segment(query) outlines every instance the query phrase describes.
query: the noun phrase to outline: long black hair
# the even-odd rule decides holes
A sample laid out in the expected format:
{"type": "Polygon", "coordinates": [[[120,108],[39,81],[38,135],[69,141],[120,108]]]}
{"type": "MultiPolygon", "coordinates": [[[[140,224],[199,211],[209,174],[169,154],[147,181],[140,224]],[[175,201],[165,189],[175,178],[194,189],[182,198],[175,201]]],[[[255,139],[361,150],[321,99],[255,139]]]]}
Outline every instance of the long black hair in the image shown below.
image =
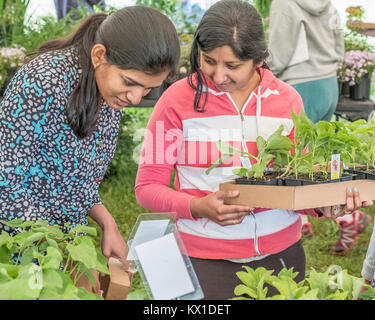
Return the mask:
{"type": "MultiPolygon", "coordinates": [[[[253,60],[254,64],[258,64],[266,59],[269,54],[266,41],[261,17],[255,8],[248,3],[240,0],[221,0],[213,5],[207,10],[199,24],[195,33],[190,55],[190,61],[191,67],[188,78],[189,83],[192,88],[196,90],[194,101],[194,110],[198,112],[203,112],[207,99],[207,92],[202,103],[203,86],[207,86],[205,78],[200,69],[199,58],[199,51],[208,52],[217,48],[228,45],[233,51],[234,55],[242,61],[253,60]],[[196,73],[196,83],[194,83],[193,77],[196,73]]],[[[269,68],[264,62],[263,67],[269,68]]]]}
{"type": "Polygon", "coordinates": [[[71,94],[66,107],[66,114],[68,123],[78,138],[84,138],[90,135],[95,128],[99,114],[101,98],[95,79],[95,72],[91,60],[91,50],[95,44],[103,44],[106,48],[106,58],[109,63],[115,65],[121,69],[133,69],[144,72],[150,75],[157,75],[167,70],[172,74],[176,72],[180,55],[180,49],[178,37],[175,27],[168,17],[153,8],[141,6],[128,6],[110,14],[100,13],[91,15],[83,21],[75,32],[62,39],[52,40],[45,43],[39,48],[37,55],[44,52],[69,48],[74,46],[78,48],[80,66],[82,70],[81,78],[71,94]]]}

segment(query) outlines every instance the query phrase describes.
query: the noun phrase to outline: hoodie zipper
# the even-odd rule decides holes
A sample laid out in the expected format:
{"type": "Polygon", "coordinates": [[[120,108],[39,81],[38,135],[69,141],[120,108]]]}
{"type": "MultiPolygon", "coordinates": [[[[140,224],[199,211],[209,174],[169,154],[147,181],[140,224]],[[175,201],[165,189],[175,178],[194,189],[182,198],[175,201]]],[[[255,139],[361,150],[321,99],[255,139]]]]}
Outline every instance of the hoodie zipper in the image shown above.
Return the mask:
{"type": "Polygon", "coordinates": [[[260,252],[258,247],[258,243],[257,228],[257,224],[255,215],[253,211],[250,211],[250,213],[252,216],[254,220],[254,246],[256,251],[259,256],[260,254],[260,252]]]}

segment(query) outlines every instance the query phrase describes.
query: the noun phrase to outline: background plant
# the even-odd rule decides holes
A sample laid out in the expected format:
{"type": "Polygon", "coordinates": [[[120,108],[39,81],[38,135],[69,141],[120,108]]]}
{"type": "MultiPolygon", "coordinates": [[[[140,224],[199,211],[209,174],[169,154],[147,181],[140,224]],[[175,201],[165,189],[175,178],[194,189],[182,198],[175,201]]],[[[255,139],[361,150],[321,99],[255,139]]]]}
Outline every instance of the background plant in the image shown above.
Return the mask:
{"type": "Polygon", "coordinates": [[[351,86],[361,83],[362,79],[367,75],[371,78],[372,73],[375,68],[375,56],[372,52],[365,50],[351,50],[346,52],[345,59],[339,68],[338,72],[339,80],[343,82],[347,82],[351,86]]]}
{"type": "Polygon", "coordinates": [[[343,270],[338,266],[331,266],[324,272],[318,272],[312,269],[303,281],[298,283],[294,280],[299,272],[293,272],[293,268],[289,269],[284,267],[277,275],[273,275],[274,271],[266,269],[262,267],[255,269],[246,266],[242,266],[246,271],[237,272],[236,274],[242,283],[235,288],[234,293],[237,297],[233,298],[235,300],[355,300],[360,296],[359,292],[363,283],[363,279],[348,274],[347,270],[343,270]],[[269,297],[267,296],[268,290],[266,284],[277,289],[279,294],[269,297]]]}
{"type": "Polygon", "coordinates": [[[0,95],[8,80],[12,77],[14,73],[23,63],[25,56],[25,48],[15,45],[10,48],[0,48],[0,95]]]}
{"type": "Polygon", "coordinates": [[[27,7],[29,4],[30,0],[0,0],[0,47],[11,47],[14,43],[14,37],[23,33],[23,30],[25,22],[25,15],[27,7]]]}
{"type": "Polygon", "coordinates": [[[43,220],[23,222],[20,218],[10,221],[0,221],[8,228],[16,229],[18,233],[12,237],[4,229],[0,235],[0,300],[37,299],[59,300],[66,299],[103,299],[99,296],[88,292],[85,288],[75,286],[79,278],[84,274],[95,289],[96,283],[90,269],[94,269],[108,275],[107,261],[95,244],[92,238],[97,235],[96,228],[79,225],[71,228],[67,223],[64,227],[68,230],[65,234],[58,226],[49,226],[47,221],[43,220]]]}

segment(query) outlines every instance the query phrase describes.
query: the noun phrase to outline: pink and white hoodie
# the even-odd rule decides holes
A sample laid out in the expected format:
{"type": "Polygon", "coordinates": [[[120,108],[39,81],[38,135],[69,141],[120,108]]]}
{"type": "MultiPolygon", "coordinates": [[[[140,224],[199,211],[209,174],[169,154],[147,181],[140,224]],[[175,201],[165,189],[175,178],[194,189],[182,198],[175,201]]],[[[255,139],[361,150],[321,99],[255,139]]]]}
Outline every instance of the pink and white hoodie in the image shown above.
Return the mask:
{"type": "MultiPolygon", "coordinates": [[[[220,157],[216,144],[218,140],[231,143],[235,148],[244,150],[252,154],[257,154],[256,139],[259,135],[266,139],[282,124],[284,128],[283,134],[294,141],[294,127],[291,117],[292,109],[299,114],[303,107],[302,99],[291,86],[277,79],[269,70],[262,68],[258,70],[261,76],[261,83],[250,95],[240,111],[228,92],[219,92],[207,78],[208,87],[203,88],[209,94],[204,112],[194,112],[193,105],[195,92],[189,85],[186,78],[175,83],[166,90],[158,101],[150,118],[145,135],[135,186],[136,198],[141,206],[155,212],[175,212],[177,226],[189,256],[207,259],[237,259],[278,253],[298,241],[301,236],[301,220],[297,212],[288,210],[259,208],[244,218],[240,225],[221,226],[206,218],[194,218],[190,211],[190,200],[195,197],[201,197],[219,190],[219,183],[237,178],[231,170],[250,165],[245,159],[233,158],[226,161],[207,175],[205,171],[220,157]],[[169,187],[171,174],[175,169],[174,190],[169,187]]],[[[299,211],[298,212],[318,217],[313,209],[299,211]]]]}

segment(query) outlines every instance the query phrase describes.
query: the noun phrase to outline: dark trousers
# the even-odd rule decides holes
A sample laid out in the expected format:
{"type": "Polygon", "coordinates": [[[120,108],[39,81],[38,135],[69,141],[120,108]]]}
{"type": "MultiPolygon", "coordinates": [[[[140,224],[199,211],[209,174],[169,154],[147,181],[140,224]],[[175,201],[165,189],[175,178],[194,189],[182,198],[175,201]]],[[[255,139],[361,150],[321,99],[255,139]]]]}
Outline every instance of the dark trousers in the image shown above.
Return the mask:
{"type": "MultiPolygon", "coordinates": [[[[294,281],[299,282],[305,279],[305,268],[306,260],[305,253],[302,244],[300,240],[283,251],[279,253],[268,256],[263,259],[246,263],[237,263],[225,260],[202,259],[190,257],[194,269],[204,294],[204,300],[225,300],[235,297],[234,289],[237,285],[242,284],[235,272],[242,271],[247,271],[241,267],[245,265],[251,268],[255,269],[259,267],[263,267],[269,270],[274,270],[273,275],[277,275],[283,267],[281,260],[282,259],[287,269],[293,267],[293,272],[299,272],[294,281]]],[[[268,288],[268,296],[272,296],[279,293],[274,287],[266,285],[268,288]]]]}

